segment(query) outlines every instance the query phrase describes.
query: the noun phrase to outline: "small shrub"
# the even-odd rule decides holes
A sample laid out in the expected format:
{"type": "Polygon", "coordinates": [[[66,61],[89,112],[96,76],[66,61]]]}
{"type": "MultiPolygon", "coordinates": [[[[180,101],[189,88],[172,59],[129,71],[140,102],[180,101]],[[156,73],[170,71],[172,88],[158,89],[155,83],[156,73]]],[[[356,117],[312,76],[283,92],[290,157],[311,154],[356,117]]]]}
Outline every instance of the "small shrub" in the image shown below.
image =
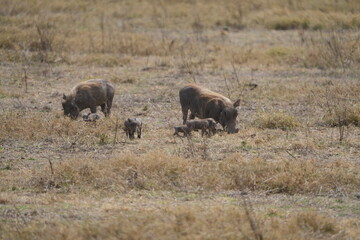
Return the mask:
{"type": "Polygon", "coordinates": [[[268,28],[270,29],[281,30],[303,29],[308,29],[310,26],[310,21],[306,19],[300,19],[288,17],[282,17],[272,21],[268,24],[268,28]]]}
{"type": "Polygon", "coordinates": [[[103,133],[99,133],[97,137],[99,138],[98,144],[101,145],[105,145],[109,143],[110,143],[110,139],[108,135],[103,133]]]}
{"type": "Polygon", "coordinates": [[[313,212],[302,212],[304,213],[299,213],[297,217],[294,220],[296,221],[296,225],[302,229],[306,231],[308,231],[325,234],[335,234],[339,232],[339,229],[334,222],[336,222],[332,219],[324,216],[322,216],[313,212]]]}
{"type": "Polygon", "coordinates": [[[0,99],[7,97],[6,96],[6,95],[2,89],[0,87],[0,99]]]}
{"type": "Polygon", "coordinates": [[[325,125],[327,126],[334,127],[339,127],[339,125],[346,126],[353,125],[359,127],[360,127],[360,110],[354,109],[347,109],[343,110],[336,109],[338,110],[334,113],[330,114],[328,113],[324,116],[323,120],[325,125]]]}
{"type": "Polygon", "coordinates": [[[357,66],[360,61],[360,50],[359,46],[360,40],[360,35],[358,32],[346,31],[334,31],[327,33],[319,32],[319,35],[306,39],[310,48],[310,51],[306,51],[305,59],[304,63],[305,67],[317,67],[321,69],[331,68],[348,69],[357,66]]]}
{"type": "Polygon", "coordinates": [[[317,30],[321,30],[325,28],[325,26],[324,25],[320,23],[315,23],[317,24],[312,25],[311,29],[316,31],[317,30]]]}
{"type": "Polygon", "coordinates": [[[11,49],[11,50],[15,49],[14,39],[10,38],[12,37],[7,36],[4,34],[5,35],[0,35],[0,49],[11,49]]]}
{"type": "Polygon", "coordinates": [[[116,83],[122,83],[133,84],[137,83],[137,81],[134,77],[128,76],[121,77],[119,76],[114,76],[111,78],[111,82],[116,83]]]}
{"type": "Polygon", "coordinates": [[[42,23],[36,24],[36,28],[38,35],[39,39],[38,46],[38,50],[45,51],[52,51],[53,49],[53,44],[56,32],[54,25],[48,22],[46,23],[42,23]]]}
{"type": "Polygon", "coordinates": [[[280,129],[285,131],[288,130],[292,130],[300,126],[300,124],[296,118],[292,116],[279,112],[275,112],[277,113],[269,113],[263,114],[257,117],[256,121],[255,119],[255,123],[259,128],[280,129]]]}

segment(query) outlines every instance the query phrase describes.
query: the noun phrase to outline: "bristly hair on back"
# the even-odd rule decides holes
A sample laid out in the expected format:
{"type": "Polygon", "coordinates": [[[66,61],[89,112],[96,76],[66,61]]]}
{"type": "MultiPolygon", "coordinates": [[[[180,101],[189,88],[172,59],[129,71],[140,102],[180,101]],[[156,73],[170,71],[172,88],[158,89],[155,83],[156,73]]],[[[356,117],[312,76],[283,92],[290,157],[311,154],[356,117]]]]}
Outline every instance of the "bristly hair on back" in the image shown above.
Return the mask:
{"type": "Polygon", "coordinates": [[[223,101],[224,103],[231,104],[232,106],[232,101],[228,98],[218,93],[212,91],[206,88],[199,86],[195,84],[189,84],[185,86],[189,86],[192,87],[198,91],[200,97],[207,100],[207,102],[212,101],[210,100],[215,100],[215,99],[223,101]]]}

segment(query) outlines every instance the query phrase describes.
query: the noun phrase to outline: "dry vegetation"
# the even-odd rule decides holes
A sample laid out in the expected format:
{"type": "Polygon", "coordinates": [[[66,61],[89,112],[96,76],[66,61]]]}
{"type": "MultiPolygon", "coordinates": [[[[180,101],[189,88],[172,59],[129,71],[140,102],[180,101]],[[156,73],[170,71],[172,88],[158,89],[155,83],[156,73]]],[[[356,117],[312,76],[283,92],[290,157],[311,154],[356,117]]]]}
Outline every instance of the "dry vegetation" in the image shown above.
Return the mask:
{"type": "Polygon", "coordinates": [[[357,239],[360,235],[360,81],[360,5],[357,0],[338,1],[334,0],[217,1],[193,0],[98,1],[0,0],[0,239],[284,239],[357,239]],[[173,138],[173,127],[182,123],[178,91],[187,82],[195,82],[241,102],[238,119],[239,133],[231,135],[220,133],[210,138],[195,133],[192,138],[173,138]],[[71,120],[62,116],[61,98],[74,84],[90,78],[107,78],[117,87],[111,117],[94,123],[71,120]],[[124,118],[140,116],[144,123],[142,140],[129,141],[122,130],[124,118]]]}

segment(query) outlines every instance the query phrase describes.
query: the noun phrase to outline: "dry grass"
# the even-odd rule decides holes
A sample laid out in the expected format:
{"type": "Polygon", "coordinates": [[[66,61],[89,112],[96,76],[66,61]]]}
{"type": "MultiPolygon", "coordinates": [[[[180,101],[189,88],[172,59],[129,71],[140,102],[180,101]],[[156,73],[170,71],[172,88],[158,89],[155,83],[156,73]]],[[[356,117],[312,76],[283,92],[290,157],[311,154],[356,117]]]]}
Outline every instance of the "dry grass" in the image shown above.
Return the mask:
{"type": "Polygon", "coordinates": [[[336,109],[332,112],[324,116],[324,123],[332,127],[345,126],[351,125],[360,126],[360,114],[358,108],[354,108],[352,109],[336,109]]]}
{"type": "Polygon", "coordinates": [[[359,73],[360,61],[359,34],[360,20],[358,14],[360,7],[357,0],[245,1],[234,0],[218,1],[147,0],[143,1],[39,1],[2,0],[0,11],[0,153],[0,239],[286,239],[356,239],[359,235],[359,169],[360,129],[359,73]],[[178,92],[184,83],[195,82],[235,100],[241,99],[238,120],[239,133],[229,135],[221,132],[209,138],[194,133],[191,139],[173,137],[173,127],[182,123],[178,92]],[[68,93],[76,83],[91,78],[104,78],[113,81],[116,91],[111,116],[92,124],[63,117],[61,106],[62,93],[68,93]],[[144,123],[142,139],[128,140],[121,129],[122,121],[129,117],[141,117],[144,123]]]}
{"type": "MultiPolygon", "coordinates": [[[[86,219],[84,223],[77,222],[73,225],[65,221],[55,221],[45,222],[41,220],[21,228],[17,231],[16,226],[2,225],[2,237],[6,238],[27,239],[37,238],[46,239],[87,239],[91,238],[108,239],[143,239],[152,238],[171,239],[175,238],[182,239],[216,239],[220,238],[231,239],[257,239],[248,223],[248,219],[242,208],[238,206],[223,206],[218,204],[211,206],[194,205],[190,207],[178,206],[166,206],[160,209],[154,209],[152,208],[140,211],[134,210],[123,210],[116,216],[111,216],[110,219],[102,219],[97,221],[90,219],[86,219]]],[[[305,239],[309,238],[326,239],[330,237],[338,239],[346,239],[354,235],[339,229],[344,227],[356,231],[352,224],[344,221],[338,224],[334,218],[313,213],[314,212],[302,212],[298,213],[292,213],[287,220],[277,216],[271,218],[263,216],[255,217],[265,239],[283,239],[283,235],[294,239],[305,239]]]]}
{"type": "Polygon", "coordinates": [[[276,129],[280,129],[285,131],[288,130],[292,130],[300,126],[300,124],[298,120],[297,120],[292,116],[280,112],[277,112],[273,113],[261,114],[255,121],[255,123],[258,127],[263,128],[276,129]]]}
{"type": "MultiPolygon", "coordinates": [[[[84,201],[78,201],[71,198],[60,200],[53,196],[52,203],[55,207],[53,212],[59,214],[53,216],[44,214],[39,205],[28,208],[6,208],[7,215],[13,222],[2,224],[0,233],[2,238],[30,239],[34,238],[47,239],[86,239],[90,238],[111,239],[115,238],[134,239],[154,238],[167,239],[171,238],[188,239],[216,239],[220,238],[231,239],[257,239],[261,236],[265,239],[281,239],[285,236],[295,239],[326,239],[331,238],[342,239],[355,238],[359,232],[356,217],[345,218],[341,217],[336,218],[327,214],[322,214],[309,210],[300,210],[296,208],[284,210],[272,199],[265,200],[272,207],[262,208],[260,203],[265,199],[249,197],[246,204],[253,200],[251,206],[245,205],[240,196],[208,196],[200,199],[197,195],[173,195],[148,193],[123,196],[119,196],[115,198],[100,198],[96,200],[88,198],[84,201]],[[84,214],[74,219],[75,209],[81,209],[84,214]],[[143,204],[145,199],[148,204],[143,204]]],[[[302,200],[298,198],[302,205],[310,199],[302,200]]],[[[324,204],[320,198],[318,204],[324,204]]],[[[290,201],[285,197],[282,201],[290,201]]],[[[332,203],[334,207],[339,205],[332,203]]]]}
{"type": "Polygon", "coordinates": [[[209,64],[226,62],[231,60],[241,64],[266,64],[281,64],[313,66],[322,68],[326,67],[343,68],[356,67],[359,59],[358,36],[356,29],[360,27],[360,20],[356,15],[348,13],[358,8],[355,1],[348,2],[345,7],[342,3],[317,1],[316,4],[310,1],[302,1],[298,4],[291,1],[276,1],[270,4],[266,1],[245,1],[229,0],[220,5],[215,1],[184,2],[180,1],[146,1],[140,4],[128,3],[114,3],[110,1],[106,4],[97,3],[90,8],[95,11],[88,11],[89,5],[86,1],[57,3],[55,4],[50,1],[43,2],[41,6],[30,1],[24,2],[4,2],[1,30],[5,33],[0,38],[0,48],[5,54],[1,59],[16,62],[20,61],[23,51],[29,51],[29,60],[44,62],[79,62],[86,65],[113,66],[121,64],[122,54],[135,56],[180,56],[184,66],[184,58],[189,58],[188,49],[195,57],[189,62],[194,68],[194,63],[202,62],[209,64]],[[313,47],[301,45],[289,50],[286,46],[276,46],[271,49],[255,50],[256,46],[240,46],[233,43],[219,44],[219,41],[226,42],[228,33],[228,27],[236,29],[260,29],[264,27],[277,30],[296,29],[315,29],[334,30],[333,34],[322,34],[320,42],[310,34],[308,38],[313,47]],[[337,33],[338,28],[343,29],[355,30],[353,34],[337,33]],[[92,55],[73,59],[73,52],[83,55],[90,53],[92,55]],[[208,29],[214,31],[212,35],[207,34],[208,29]],[[214,54],[208,54],[209,48],[214,54]],[[76,19],[72,11],[77,13],[76,19]],[[186,35],[176,32],[183,31],[186,35]],[[328,45],[329,40],[334,46],[328,45]],[[21,11],[23,15],[16,15],[21,11]],[[23,9],[33,9],[28,11],[23,9]]]}
{"type": "Polygon", "coordinates": [[[1,121],[5,124],[2,124],[1,129],[2,134],[1,139],[20,139],[32,141],[47,141],[51,142],[59,140],[81,144],[83,143],[92,144],[101,143],[101,141],[107,141],[110,142],[110,136],[108,136],[115,128],[115,118],[111,121],[107,121],[105,125],[98,123],[75,122],[63,117],[61,113],[57,114],[53,114],[44,112],[31,113],[20,111],[16,112],[12,111],[13,112],[8,112],[1,115],[1,121]],[[101,139],[106,138],[106,140],[101,139]]]}
{"type": "Polygon", "coordinates": [[[16,178],[13,171],[5,171],[1,188],[5,191],[10,188],[23,189],[32,189],[38,192],[53,190],[64,192],[89,191],[93,190],[111,192],[126,192],[132,190],[172,191],[192,191],[199,189],[210,191],[245,190],[258,190],[274,193],[287,193],[291,194],[300,193],[334,193],[349,194],[357,191],[357,187],[360,183],[360,179],[357,173],[360,169],[358,165],[339,161],[332,163],[323,163],[313,160],[290,160],[268,161],[261,159],[245,159],[238,153],[220,161],[210,161],[177,157],[160,152],[149,152],[148,154],[139,156],[132,154],[121,155],[104,159],[100,161],[88,154],[81,155],[76,158],[53,163],[54,175],[47,163],[43,162],[41,167],[37,165],[19,171],[16,178]]]}
{"type": "Polygon", "coordinates": [[[350,68],[354,65],[358,65],[360,58],[360,50],[359,46],[360,40],[360,36],[357,31],[350,31],[338,30],[340,31],[326,32],[328,33],[319,32],[318,36],[312,36],[308,39],[304,38],[311,51],[306,53],[306,61],[304,62],[305,66],[317,67],[325,69],[328,68],[340,68],[344,70],[350,68]]]}

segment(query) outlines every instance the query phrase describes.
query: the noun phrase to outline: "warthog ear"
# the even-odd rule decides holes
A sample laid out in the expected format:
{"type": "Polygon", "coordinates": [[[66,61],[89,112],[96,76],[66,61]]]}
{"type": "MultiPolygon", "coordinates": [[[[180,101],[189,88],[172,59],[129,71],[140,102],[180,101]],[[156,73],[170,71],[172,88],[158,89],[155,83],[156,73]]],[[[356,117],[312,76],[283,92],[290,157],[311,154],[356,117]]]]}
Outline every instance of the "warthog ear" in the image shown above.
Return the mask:
{"type": "Polygon", "coordinates": [[[234,107],[238,107],[240,104],[240,99],[238,99],[233,105],[234,107]]]}
{"type": "Polygon", "coordinates": [[[63,99],[66,100],[66,96],[67,95],[63,94],[63,99]]]}

